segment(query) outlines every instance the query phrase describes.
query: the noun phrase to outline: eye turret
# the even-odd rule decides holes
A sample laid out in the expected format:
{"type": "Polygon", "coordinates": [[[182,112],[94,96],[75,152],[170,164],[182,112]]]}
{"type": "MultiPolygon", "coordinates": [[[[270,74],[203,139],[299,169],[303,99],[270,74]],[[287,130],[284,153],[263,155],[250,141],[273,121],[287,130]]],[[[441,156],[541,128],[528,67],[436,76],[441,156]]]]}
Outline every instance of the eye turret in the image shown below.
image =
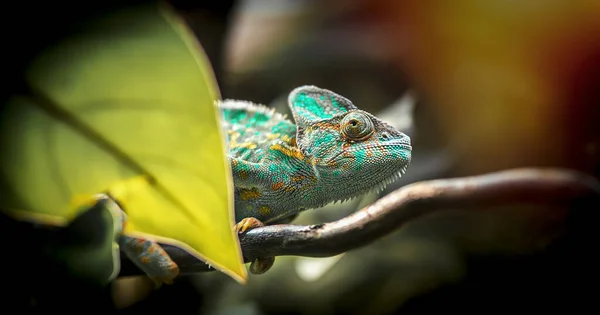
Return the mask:
{"type": "Polygon", "coordinates": [[[362,140],[372,135],[375,130],[374,126],[370,118],[366,115],[360,112],[350,112],[343,118],[341,122],[341,126],[340,130],[342,135],[349,140],[356,141],[362,140]]]}

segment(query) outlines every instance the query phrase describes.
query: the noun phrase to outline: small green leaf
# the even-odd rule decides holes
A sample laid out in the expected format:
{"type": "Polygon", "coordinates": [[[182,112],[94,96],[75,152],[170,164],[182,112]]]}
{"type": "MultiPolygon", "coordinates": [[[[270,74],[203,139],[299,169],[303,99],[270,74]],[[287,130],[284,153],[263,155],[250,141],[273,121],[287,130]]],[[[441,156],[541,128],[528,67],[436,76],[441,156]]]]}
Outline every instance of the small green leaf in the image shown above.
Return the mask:
{"type": "Polygon", "coordinates": [[[13,96],[7,103],[0,122],[0,144],[3,151],[0,167],[7,189],[0,192],[1,206],[15,216],[51,224],[65,225],[81,213],[80,200],[108,190],[114,194],[126,210],[129,220],[124,233],[142,236],[178,246],[244,284],[247,277],[238,240],[233,228],[234,222],[231,175],[226,156],[215,100],[220,97],[210,65],[192,34],[167,7],[153,5],[124,10],[89,22],[83,29],[45,51],[32,63],[26,74],[29,92],[13,96]]]}

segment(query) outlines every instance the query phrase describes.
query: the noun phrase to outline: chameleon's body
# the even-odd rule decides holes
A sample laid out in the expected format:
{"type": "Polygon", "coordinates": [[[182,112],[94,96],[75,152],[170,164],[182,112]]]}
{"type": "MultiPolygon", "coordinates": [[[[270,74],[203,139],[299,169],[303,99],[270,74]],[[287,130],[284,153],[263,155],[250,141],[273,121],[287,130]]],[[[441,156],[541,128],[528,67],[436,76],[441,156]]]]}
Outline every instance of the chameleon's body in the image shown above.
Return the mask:
{"type": "MultiPolygon", "coordinates": [[[[316,208],[337,200],[345,200],[382,186],[397,178],[406,170],[411,158],[411,149],[409,137],[370,114],[358,109],[347,99],[330,91],[311,86],[303,86],[291,92],[288,100],[295,124],[267,107],[243,101],[226,100],[219,103],[229,150],[228,158],[231,164],[235,190],[236,228],[240,231],[295,215],[305,209],[316,208]]],[[[124,251],[138,266],[159,283],[170,283],[178,273],[178,267],[154,241],[120,235],[117,241],[124,251]]],[[[126,224],[126,215],[117,211],[111,211],[126,224]]]]}

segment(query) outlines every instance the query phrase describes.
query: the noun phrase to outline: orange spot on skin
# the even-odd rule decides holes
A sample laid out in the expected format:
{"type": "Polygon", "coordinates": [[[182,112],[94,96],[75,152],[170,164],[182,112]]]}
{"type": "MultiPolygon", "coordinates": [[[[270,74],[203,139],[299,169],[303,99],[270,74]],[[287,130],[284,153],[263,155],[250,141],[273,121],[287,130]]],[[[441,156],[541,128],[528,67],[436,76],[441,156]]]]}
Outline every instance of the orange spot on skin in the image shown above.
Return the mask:
{"type": "Polygon", "coordinates": [[[281,138],[284,142],[293,147],[296,147],[296,139],[295,137],[291,137],[287,135],[283,135],[281,138]]]}
{"type": "Polygon", "coordinates": [[[328,122],[318,122],[320,123],[315,123],[311,129],[321,129],[340,130],[340,126],[341,125],[328,122]]]}
{"type": "Polygon", "coordinates": [[[239,194],[241,199],[244,200],[256,199],[262,196],[262,194],[257,188],[247,189],[242,188],[240,189],[239,190],[239,194]]]}
{"type": "Polygon", "coordinates": [[[238,172],[238,176],[242,179],[246,179],[248,176],[247,172],[245,170],[241,170],[238,172]]]}
{"type": "Polygon", "coordinates": [[[302,160],[304,159],[304,156],[300,150],[296,148],[288,148],[284,147],[279,144],[275,144],[270,147],[271,151],[272,150],[280,151],[281,152],[287,156],[302,160]]]}
{"type": "Polygon", "coordinates": [[[150,263],[150,261],[151,261],[149,257],[145,256],[141,258],[140,261],[141,263],[146,264],[150,263]]]}
{"type": "Polygon", "coordinates": [[[232,160],[232,164],[235,168],[238,164],[238,160],[237,159],[234,159],[232,160]]]}
{"type": "Polygon", "coordinates": [[[156,250],[155,246],[152,246],[148,248],[147,253],[151,254],[155,252],[156,250]]]}
{"type": "Polygon", "coordinates": [[[284,183],[282,182],[276,182],[278,183],[274,183],[272,186],[273,191],[274,190],[278,190],[281,189],[284,185],[284,183]]]}
{"type": "Polygon", "coordinates": [[[291,192],[295,190],[296,188],[293,186],[289,186],[285,188],[286,193],[287,192],[291,192]]]}
{"type": "Polygon", "coordinates": [[[307,177],[303,176],[294,176],[296,177],[292,177],[291,180],[291,181],[295,182],[297,181],[301,181],[305,179],[307,177]]]}
{"type": "Polygon", "coordinates": [[[267,206],[261,206],[258,210],[261,215],[265,215],[265,216],[270,214],[271,213],[271,209],[267,206]]]}
{"type": "MultiPolygon", "coordinates": [[[[311,188],[312,187],[313,187],[317,180],[318,179],[314,176],[310,176],[307,178],[311,181],[306,181],[307,177],[303,176],[299,176],[302,177],[304,181],[305,180],[300,189],[306,190],[311,188]]],[[[291,180],[294,181],[294,179],[291,180]]]]}

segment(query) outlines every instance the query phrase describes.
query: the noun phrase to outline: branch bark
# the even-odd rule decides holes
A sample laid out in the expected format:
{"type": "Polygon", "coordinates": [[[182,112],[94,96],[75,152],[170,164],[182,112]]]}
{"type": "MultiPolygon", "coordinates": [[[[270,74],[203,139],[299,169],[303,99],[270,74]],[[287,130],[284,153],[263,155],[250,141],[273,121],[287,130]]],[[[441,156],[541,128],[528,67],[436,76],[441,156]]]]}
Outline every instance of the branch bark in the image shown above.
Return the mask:
{"type": "MultiPolygon", "coordinates": [[[[411,184],[390,193],[371,205],[341,219],[330,223],[305,226],[288,224],[267,226],[251,230],[239,237],[244,257],[247,262],[259,257],[270,257],[288,255],[319,257],[333,256],[368,244],[388,234],[410,222],[422,216],[450,209],[471,210],[482,210],[514,204],[554,205],[584,199],[600,200],[600,183],[594,178],[579,172],[563,169],[551,169],[521,168],[469,177],[424,181],[411,184]]],[[[215,270],[179,248],[165,244],[164,248],[175,262],[179,265],[182,274],[187,274],[215,270]]],[[[142,273],[125,255],[121,255],[121,271],[119,276],[141,275],[142,273]]]]}

